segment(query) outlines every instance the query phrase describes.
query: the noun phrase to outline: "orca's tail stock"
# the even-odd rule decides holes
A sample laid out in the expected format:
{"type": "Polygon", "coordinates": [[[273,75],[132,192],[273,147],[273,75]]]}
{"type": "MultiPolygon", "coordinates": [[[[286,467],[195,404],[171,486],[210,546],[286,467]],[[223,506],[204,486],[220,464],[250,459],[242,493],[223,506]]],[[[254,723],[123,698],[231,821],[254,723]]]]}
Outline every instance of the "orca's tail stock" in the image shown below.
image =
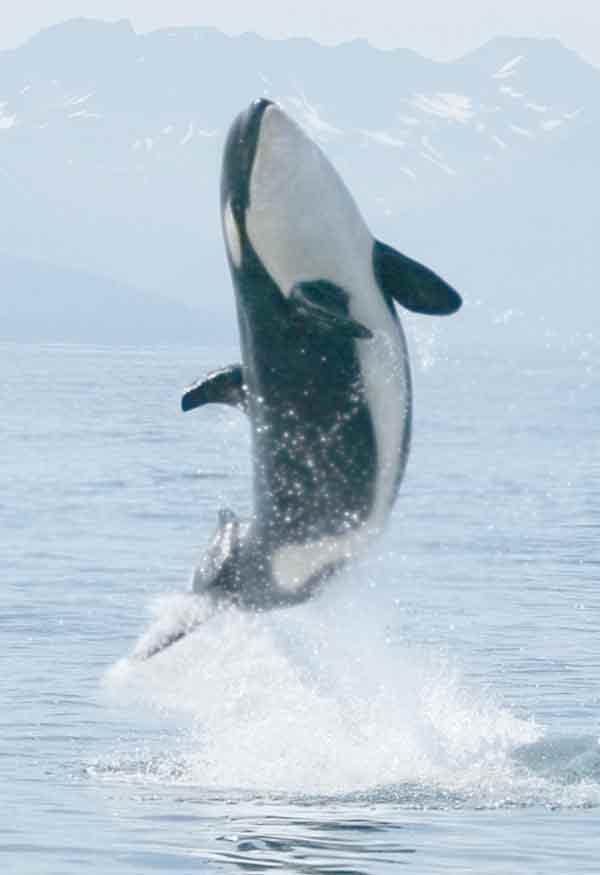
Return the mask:
{"type": "Polygon", "coordinates": [[[162,652],[189,635],[206,622],[212,615],[217,607],[214,599],[193,593],[187,593],[161,600],[157,606],[158,618],[137,642],[130,656],[131,661],[145,661],[162,652]]]}

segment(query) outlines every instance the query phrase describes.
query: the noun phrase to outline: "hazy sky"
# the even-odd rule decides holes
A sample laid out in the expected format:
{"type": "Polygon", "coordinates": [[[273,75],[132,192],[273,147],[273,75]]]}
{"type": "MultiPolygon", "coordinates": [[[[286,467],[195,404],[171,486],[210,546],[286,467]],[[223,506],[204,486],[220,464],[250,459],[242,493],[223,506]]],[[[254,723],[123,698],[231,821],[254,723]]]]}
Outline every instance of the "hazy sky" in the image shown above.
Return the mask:
{"type": "Polygon", "coordinates": [[[273,0],[157,0],[20,0],[5,4],[0,33],[0,49],[14,47],[41,28],[75,16],[95,17],[108,19],[129,18],[138,32],[173,25],[212,25],[230,34],[251,30],[268,37],[309,36],[324,43],[334,43],[361,36],[381,48],[409,47],[429,57],[442,60],[456,57],[497,35],[556,37],[600,67],[600,2],[596,0],[362,0],[307,0],[291,3],[273,0]]]}

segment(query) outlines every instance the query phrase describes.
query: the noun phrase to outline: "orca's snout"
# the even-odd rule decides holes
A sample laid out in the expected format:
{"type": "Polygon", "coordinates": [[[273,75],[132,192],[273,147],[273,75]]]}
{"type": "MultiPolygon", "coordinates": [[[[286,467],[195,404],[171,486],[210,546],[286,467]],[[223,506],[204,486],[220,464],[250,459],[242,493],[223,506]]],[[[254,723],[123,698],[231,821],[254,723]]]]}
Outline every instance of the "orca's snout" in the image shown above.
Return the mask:
{"type": "Polygon", "coordinates": [[[251,103],[247,109],[238,117],[237,130],[237,140],[239,145],[252,157],[256,149],[260,132],[262,120],[268,108],[275,105],[272,101],[265,98],[259,98],[251,103]]]}
{"type": "Polygon", "coordinates": [[[275,104],[266,98],[259,98],[251,103],[247,109],[241,112],[233,124],[228,135],[224,151],[221,187],[222,202],[225,203],[231,197],[233,210],[238,222],[242,222],[242,212],[249,202],[248,183],[259,140],[262,119],[267,109],[275,104]]]}
{"type": "Polygon", "coordinates": [[[273,101],[263,98],[259,98],[251,103],[247,110],[243,113],[242,122],[242,130],[246,137],[250,136],[256,138],[259,130],[262,119],[267,109],[274,105],[273,101]]]}
{"type": "Polygon", "coordinates": [[[274,105],[272,101],[266,98],[259,98],[251,103],[250,108],[253,111],[258,112],[262,114],[268,107],[274,105]]]}

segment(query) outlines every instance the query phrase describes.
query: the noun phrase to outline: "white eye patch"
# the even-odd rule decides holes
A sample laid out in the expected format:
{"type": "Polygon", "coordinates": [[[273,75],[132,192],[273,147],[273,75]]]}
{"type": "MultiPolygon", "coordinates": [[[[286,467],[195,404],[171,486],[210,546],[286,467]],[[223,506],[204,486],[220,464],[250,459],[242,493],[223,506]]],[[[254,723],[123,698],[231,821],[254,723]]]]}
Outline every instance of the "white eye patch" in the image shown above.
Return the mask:
{"type": "Polygon", "coordinates": [[[224,233],[230,257],[237,268],[240,267],[242,258],[241,243],[238,229],[231,207],[231,202],[228,200],[225,208],[223,221],[224,227],[224,233]]]}

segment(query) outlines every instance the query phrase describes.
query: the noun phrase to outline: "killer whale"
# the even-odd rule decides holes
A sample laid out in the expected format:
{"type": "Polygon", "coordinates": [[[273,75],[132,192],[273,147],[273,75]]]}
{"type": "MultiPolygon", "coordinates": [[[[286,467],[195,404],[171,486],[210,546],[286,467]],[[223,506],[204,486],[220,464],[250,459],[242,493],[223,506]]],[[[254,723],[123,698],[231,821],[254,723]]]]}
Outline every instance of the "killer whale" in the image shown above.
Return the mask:
{"type": "MultiPolygon", "coordinates": [[[[220,511],[216,535],[194,573],[193,592],[255,610],[286,606],[305,600],[329,577],[360,552],[384,527],[396,497],[409,454],[412,404],[410,371],[406,341],[394,303],[417,313],[443,315],[455,312],[462,305],[460,295],[436,273],[373,237],[346,187],[325,154],[277,104],[261,98],[237,117],[231,128],[224,149],[221,186],[221,205],[223,233],[235,292],[242,361],[213,372],[187,389],[181,401],[184,412],[215,402],[237,407],[249,417],[252,438],[254,511],[249,521],[240,521],[231,510],[220,511]]],[[[183,636],[181,631],[161,643],[160,649],[183,636]]]]}

